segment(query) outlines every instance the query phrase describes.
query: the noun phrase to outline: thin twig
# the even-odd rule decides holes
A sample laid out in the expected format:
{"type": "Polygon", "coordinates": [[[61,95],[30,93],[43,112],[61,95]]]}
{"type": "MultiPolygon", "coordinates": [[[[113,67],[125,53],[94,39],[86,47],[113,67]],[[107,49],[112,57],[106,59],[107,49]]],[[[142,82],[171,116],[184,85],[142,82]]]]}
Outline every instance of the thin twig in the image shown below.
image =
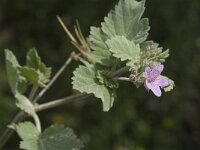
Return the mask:
{"type": "MultiPolygon", "coordinates": [[[[3,133],[0,138],[0,149],[4,148],[3,147],[13,134],[15,131],[10,128],[7,127],[5,131],[3,133]]],[[[23,119],[27,116],[26,113],[25,113],[22,111],[18,112],[17,114],[13,119],[10,124],[17,123],[23,120],[25,120],[23,119]]]]}
{"type": "Polygon", "coordinates": [[[117,80],[124,81],[131,81],[130,78],[124,77],[116,77],[113,79],[117,80]]]}
{"type": "MultiPolygon", "coordinates": [[[[88,97],[92,95],[92,94],[81,93],[79,94],[74,95],[59,99],[49,102],[35,106],[35,108],[36,112],[37,112],[48,109],[56,107],[72,102],[87,98],[88,97]]],[[[4,148],[3,147],[13,134],[15,132],[14,130],[10,128],[6,128],[6,129],[2,135],[1,134],[0,141],[0,149],[4,148]]],[[[20,111],[14,118],[11,122],[10,124],[16,123],[20,122],[25,119],[26,115],[27,116],[29,115],[27,114],[22,111],[20,111]]]]}
{"type": "MultiPolygon", "coordinates": [[[[64,64],[52,79],[48,84],[38,95],[33,101],[35,102],[39,100],[43,95],[51,86],[56,80],[69,64],[71,63],[73,55],[75,54],[73,52],[70,57],[64,64]]],[[[3,147],[13,134],[14,132],[15,131],[9,128],[6,128],[2,135],[0,137],[0,149],[4,148],[3,147]]],[[[23,112],[24,111],[19,111],[10,123],[11,124],[20,122],[28,115],[23,112]]],[[[30,94],[30,98],[32,98],[32,94],[30,94]]]]}
{"type": "Polygon", "coordinates": [[[37,114],[35,114],[32,116],[35,122],[37,128],[40,133],[41,133],[41,123],[39,118],[37,114]]]}
{"type": "Polygon", "coordinates": [[[29,98],[30,101],[32,101],[38,88],[37,86],[33,86],[30,93],[29,98]]]}
{"type": "MultiPolygon", "coordinates": [[[[41,132],[41,123],[38,115],[35,113],[36,114],[32,115],[32,117],[34,120],[36,126],[39,132],[41,132]]],[[[29,98],[30,101],[32,101],[38,88],[37,86],[33,86],[30,93],[29,98]]]]}
{"type": "Polygon", "coordinates": [[[110,75],[111,77],[115,77],[127,72],[128,70],[129,72],[130,67],[124,66],[126,67],[121,68],[118,70],[117,70],[110,75]]]}
{"type": "Polygon", "coordinates": [[[45,93],[51,86],[61,74],[71,62],[72,61],[72,57],[74,56],[71,56],[75,53],[72,53],[71,55],[64,64],[55,75],[51,80],[41,92],[40,90],[40,92],[37,96],[33,101],[33,102],[37,102],[45,93]]]}
{"type": "Polygon", "coordinates": [[[45,103],[38,105],[35,106],[35,108],[36,112],[37,112],[48,109],[56,107],[72,102],[79,100],[84,99],[92,95],[92,94],[81,93],[79,94],[74,95],[59,99],[55,100],[45,103]]]}

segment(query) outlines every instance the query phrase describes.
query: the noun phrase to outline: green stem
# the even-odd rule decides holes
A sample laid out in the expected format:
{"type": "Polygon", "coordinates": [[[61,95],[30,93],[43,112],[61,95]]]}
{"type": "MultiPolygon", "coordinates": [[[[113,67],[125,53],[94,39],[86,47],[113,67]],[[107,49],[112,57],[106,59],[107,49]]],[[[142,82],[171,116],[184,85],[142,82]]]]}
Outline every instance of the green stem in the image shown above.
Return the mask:
{"type": "Polygon", "coordinates": [[[127,72],[128,70],[129,72],[130,67],[125,66],[125,67],[119,69],[114,72],[109,76],[114,77],[115,77],[127,72]]]}
{"type": "MultiPolygon", "coordinates": [[[[92,94],[81,93],[79,94],[74,95],[59,99],[55,100],[42,104],[35,106],[35,108],[36,112],[37,112],[48,109],[64,105],[64,104],[76,101],[87,98],[88,97],[92,95],[92,94]]],[[[6,129],[3,133],[0,138],[0,149],[4,148],[3,147],[13,134],[14,132],[15,131],[10,128],[6,128],[6,129]]],[[[25,119],[28,115],[22,111],[21,111],[17,113],[17,114],[11,122],[10,124],[17,123],[25,119]]],[[[36,125],[40,131],[41,128],[38,116],[35,116],[34,120],[35,120],[36,125]]]]}
{"type": "Polygon", "coordinates": [[[29,97],[29,100],[32,101],[34,97],[36,92],[37,92],[38,86],[36,86],[34,85],[31,90],[29,97]]]}
{"type": "Polygon", "coordinates": [[[73,55],[75,54],[73,52],[71,55],[64,64],[55,75],[47,85],[37,96],[33,101],[33,102],[37,102],[45,93],[57,79],[63,72],[70,63],[71,63],[73,55]]]}
{"type": "Polygon", "coordinates": [[[49,102],[45,103],[35,106],[35,108],[36,112],[52,108],[64,105],[65,104],[76,101],[87,98],[88,97],[92,95],[93,94],[81,93],[79,94],[78,94],[70,96],[55,100],[53,100],[49,102]]]}
{"type": "MultiPolygon", "coordinates": [[[[45,93],[51,86],[61,74],[71,62],[73,57],[74,57],[74,53],[71,53],[71,55],[64,64],[59,70],[56,74],[51,80],[48,84],[37,96],[33,101],[34,102],[38,101],[45,93]]],[[[0,149],[4,148],[3,147],[13,134],[14,132],[15,131],[9,128],[6,128],[6,129],[0,137],[0,149]]],[[[19,111],[13,119],[10,124],[21,122],[27,115],[28,114],[25,114],[22,110],[20,111],[19,111]]],[[[34,116],[34,121],[35,119],[36,126],[38,126],[38,129],[41,130],[41,128],[38,116],[34,116]]],[[[30,100],[31,99],[34,97],[35,93],[34,91],[36,91],[35,88],[33,88],[29,96],[30,100]]]]}
{"type": "Polygon", "coordinates": [[[39,132],[41,133],[41,125],[40,120],[37,114],[35,113],[36,114],[32,116],[35,122],[35,124],[39,132]]]}
{"type": "Polygon", "coordinates": [[[116,77],[113,79],[117,80],[124,81],[131,81],[130,78],[124,77],[116,77]]]}
{"type": "MultiPolygon", "coordinates": [[[[15,131],[10,128],[7,127],[6,129],[0,137],[0,149],[4,148],[3,147],[13,134],[15,131]]],[[[17,114],[10,123],[10,124],[17,123],[23,120],[24,120],[24,119],[27,115],[22,111],[18,112],[17,114]]]]}

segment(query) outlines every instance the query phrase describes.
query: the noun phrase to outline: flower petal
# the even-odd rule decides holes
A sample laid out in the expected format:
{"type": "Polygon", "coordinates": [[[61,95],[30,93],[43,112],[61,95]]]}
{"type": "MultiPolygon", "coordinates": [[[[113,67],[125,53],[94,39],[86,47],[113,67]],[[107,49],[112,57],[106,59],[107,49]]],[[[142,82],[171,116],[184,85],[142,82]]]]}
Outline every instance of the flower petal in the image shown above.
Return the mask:
{"type": "Polygon", "coordinates": [[[165,78],[161,76],[158,76],[154,82],[155,84],[163,88],[164,87],[168,86],[169,85],[169,81],[165,78]]]}
{"type": "Polygon", "coordinates": [[[159,64],[161,65],[156,65],[151,72],[151,76],[150,74],[151,78],[152,78],[156,79],[161,73],[163,71],[164,67],[164,65],[159,64]]]}
{"type": "Polygon", "coordinates": [[[154,82],[148,82],[146,79],[145,85],[146,83],[146,87],[152,91],[157,97],[160,97],[161,95],[161,91],[159,85],[158,85],[154,82]]]}
{"type": "Polygon", "coordinates": [[[152,83],[147,80],[145,82],[145,86],[148,90],[152,88],[152,83]]]}
{"type": "Polygon", "coordinates": [[[147,79],[151,77],[151,69],[148,65],[145,69],[146,77],[147,79]]]}
{"type": "Polygon", "coordinates": [[[161,94],[161,90],[159,86],[155,85],[152,89],[151,87],[151,91],[158,97],[160,97],[162,93],[161,94]]]}

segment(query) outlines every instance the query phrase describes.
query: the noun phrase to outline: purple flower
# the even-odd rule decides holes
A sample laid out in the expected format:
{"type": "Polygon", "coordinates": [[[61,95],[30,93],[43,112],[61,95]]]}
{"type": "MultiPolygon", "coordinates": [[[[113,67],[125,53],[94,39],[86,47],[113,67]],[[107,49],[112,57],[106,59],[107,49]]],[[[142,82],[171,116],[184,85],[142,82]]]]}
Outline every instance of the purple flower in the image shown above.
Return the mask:
{"type": "Polygon", "coordinates": [[[146,67],[145,69],[146,77],[145,85],[147,89],[152,91],[157,97],[160,97],[161,95],[161,91],[160,87],[162,88],[167,86],[169,85],[169,81],[167,79],[160,75],[164,68],[164,65],[156,65],[152,70],[150,67],[146,67]]]}

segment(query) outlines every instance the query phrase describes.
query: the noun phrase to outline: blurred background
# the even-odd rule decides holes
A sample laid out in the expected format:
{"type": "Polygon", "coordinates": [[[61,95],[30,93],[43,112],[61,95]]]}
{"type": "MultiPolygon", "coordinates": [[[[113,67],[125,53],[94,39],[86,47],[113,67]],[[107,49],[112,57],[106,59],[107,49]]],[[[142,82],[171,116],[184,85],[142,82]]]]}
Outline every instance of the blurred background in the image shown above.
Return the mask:
{"type": "MultiPolygon", "coordinates": [[[[170,56],[166,61],[164,74],[175,81],[176,87],[172,92],[164,94],[160,99],[156,98],[152,93],[148,93],[144,87],[137,89],[132,85],[128,83],[122,83],[118,93],[118,98],[115,102],[113,108],[107,113],[102,112],[102,105],[100,100],[93,97],[83,101],[69,104],[64,106],[39,113],[44,128],[54,123],[62,123],[74,129],[75,133],[84,141],[85,145],[84,150],[200,150],[200,73],[200,42],[200,0],[146,0],[146,10],[144,16],[149,18],[151,27],[150,34],[148,39],[157,42],[166,49],[170,48],[170,56]]],[[[14,103],[14,99],[10,91],[6,78],[4,58],[4,49],[7,48],[13,51],[19,60],[20,64],[24,64],[26,52],[31,48],[36,47],[40,55],[45,63],[49,66],[53,67],[53,73],[55,73],[68,57],[71,52],[76,49],[70,43],[68,38],[55,17],[58,13],[72,32],[76,19],[78,19],[84,34],[87,38],[90,26],[99,26],[104,17],[108,12],[119,0],[33,0],[29,1],[25,0],[16,1],[8,0],[0,0],[0,132],[1,134],[17,111],[14,103]]],[[[42,98],[40,103],[73,94],[71,82],[72,71],[78,66],[78,62],[73,62],[69,68],[65,71],[59,79],[42,98]]],[[[4,150],[14,150],[18,149],[19,139],[15,134],[5,147],[4,150]]]]}

